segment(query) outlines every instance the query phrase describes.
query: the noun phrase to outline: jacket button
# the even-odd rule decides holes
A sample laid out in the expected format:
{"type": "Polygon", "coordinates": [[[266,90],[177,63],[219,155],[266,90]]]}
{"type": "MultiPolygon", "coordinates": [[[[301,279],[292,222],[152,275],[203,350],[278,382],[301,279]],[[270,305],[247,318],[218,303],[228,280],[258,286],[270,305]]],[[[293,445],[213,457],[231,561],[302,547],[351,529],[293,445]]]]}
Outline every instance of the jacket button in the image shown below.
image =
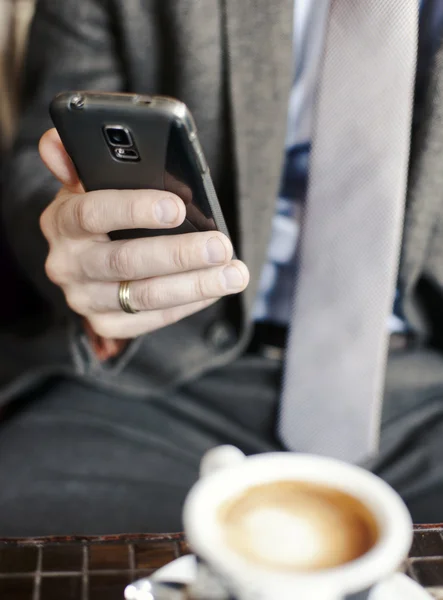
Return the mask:
{"type": "Polygon", "coordinates": [[[224,351],[233,348],[237,342],[237,335],[234,327],[227,321],[219,320],[211,324],[206,333],[206,339],[209,345],[210,345],[215,349],[219,351],[224,351]]]}

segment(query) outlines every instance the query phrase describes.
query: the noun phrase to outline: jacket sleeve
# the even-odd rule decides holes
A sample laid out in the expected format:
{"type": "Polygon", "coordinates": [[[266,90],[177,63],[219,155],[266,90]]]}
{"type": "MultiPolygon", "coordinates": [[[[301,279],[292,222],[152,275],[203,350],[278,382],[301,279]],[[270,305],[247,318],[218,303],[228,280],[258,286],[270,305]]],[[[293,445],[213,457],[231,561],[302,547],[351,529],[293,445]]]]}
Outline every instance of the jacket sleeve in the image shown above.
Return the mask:
{"type": "Polygon", "coordinates": [[[15,145],[7,167],[6,182],[2,203],[3,217],[8,241],[24,273],[57,312],[65,312],[66,308],[62,294],[46,277],[44,267],[47,251],[47,244],[39,228],[39,218],[44,209],[52,200],[60,186],[41,162],[38,152],[38,143],[41,136],[52,124],[48,111],[49,104],[53,96],[61,91],[76,89],[110,91],[125,91],[126,85],[122,62],[118,52],[118,41],[111,8],[105,0],[38,0],[34,19],[31,25],[23,78],[22,112],[15,145]]]}

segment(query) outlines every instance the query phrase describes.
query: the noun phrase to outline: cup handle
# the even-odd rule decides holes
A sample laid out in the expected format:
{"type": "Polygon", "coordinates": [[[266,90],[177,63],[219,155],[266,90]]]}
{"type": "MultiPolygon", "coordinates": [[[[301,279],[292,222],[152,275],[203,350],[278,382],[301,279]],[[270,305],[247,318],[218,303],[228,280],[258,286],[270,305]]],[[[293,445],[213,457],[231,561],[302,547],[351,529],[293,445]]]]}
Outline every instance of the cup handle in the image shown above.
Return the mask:
{"type": "Polygon", "coordinates": [[[200,478],[202,478],[221,469],[233,466],[233,465],[245,460],[246,456],[241,450],[234,446],[230,445],[222,445],[213,448],[206,452],[200,463],[200,478]]]}

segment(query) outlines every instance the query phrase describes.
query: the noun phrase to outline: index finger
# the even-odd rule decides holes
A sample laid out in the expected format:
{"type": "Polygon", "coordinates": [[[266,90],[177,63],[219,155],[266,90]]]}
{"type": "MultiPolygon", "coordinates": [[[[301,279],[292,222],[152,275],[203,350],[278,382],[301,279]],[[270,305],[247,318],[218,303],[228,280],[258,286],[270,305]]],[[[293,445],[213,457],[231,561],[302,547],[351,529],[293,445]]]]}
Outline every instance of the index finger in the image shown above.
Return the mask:
{"type": "Polygon", "coordinates": [[[59,204],[56,216],[59,232],[73,238],[107,233],[118,230],[139,229],[168,229],[176,227],[182,223],[185,217],[186,211],[183,201],[170,192],[155,190],[102,190],[73,195],[59,204]]]}
{"type": "Polygon", "coordinates": [[[54,128],[45,132],[39,143],[39,150],[41,158],[45,165],[58,180],[68,189],[74,192],[79,192],[84,191],[73,163],[65,149],[56,129],[54,128]]]}

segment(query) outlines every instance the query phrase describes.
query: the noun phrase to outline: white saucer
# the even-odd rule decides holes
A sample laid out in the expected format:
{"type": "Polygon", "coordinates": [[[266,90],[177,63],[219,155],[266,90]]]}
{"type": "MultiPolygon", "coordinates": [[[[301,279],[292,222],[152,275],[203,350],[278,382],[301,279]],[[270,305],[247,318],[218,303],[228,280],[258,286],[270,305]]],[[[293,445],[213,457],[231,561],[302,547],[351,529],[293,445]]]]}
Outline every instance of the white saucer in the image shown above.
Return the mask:
{"type": "MultiPolygon", "coordinates": [[[[387,580],[381,583],[374,588],[369,597],[369,600],[432,600],[432,597],[417,583],[402,573],[396,573],[387,580]]],[[[195,558],[192,554],[175,560],[158,570],[152,575],[151,580],[158,581],[191,584],[195,579],[197,570],[195,558]]]]}

